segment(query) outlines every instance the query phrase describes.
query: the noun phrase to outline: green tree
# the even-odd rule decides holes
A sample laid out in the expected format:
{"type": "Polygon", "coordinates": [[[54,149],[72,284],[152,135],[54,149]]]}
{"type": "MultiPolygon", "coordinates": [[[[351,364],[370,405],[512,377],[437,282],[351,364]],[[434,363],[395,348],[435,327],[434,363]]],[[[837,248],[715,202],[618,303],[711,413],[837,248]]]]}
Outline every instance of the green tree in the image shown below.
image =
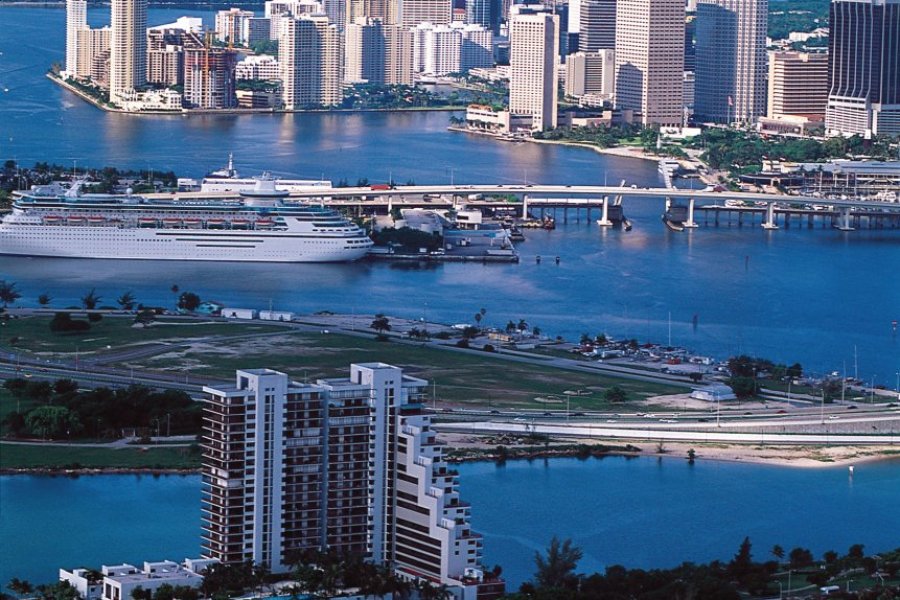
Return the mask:
{"type": "Polygon", "coordinates": [[[734,376],[729,379],[728,385],[733,389],[736,396],[740,399],[744,399],[749,398],[755,395],[757,391],[757,384],[755,378],[743,376],[734,376]]]}
{"type": "Polygon", "coordinates": [[[615,403],[619,403],[627,401],[628,395],[626,391],[619,386],[613,386],[604,391],[604,399],[608,402],[615,403]]]}
{"type": "Polygon", "coordinates": [[[34,591],[34,586],[28,581],[13,577],[10,581],[7,588],[17,595],[22,596],[26,596],[32,594],[34,591]]]}
{"type": "Polygon", "coordinates": [[[2,308],[7,308],[9,304],[13,304],[21,297],[21,293],[16,288],[16,283],[12,282],[8,282],[5,280],[0,280],[0,303],[2,303],[2,308]]]}
{"type": "Polygon", "coordinates": [[[188,312],[193,312],[198,308],[201,302],[201,298],[197,294],[190,292],[183,292],[179,297],[177,305],[178,308],[188,312]]]}
{"type": "Polygon", "coordinates": [[[42,439],[53,439],[76,434],[81,431],[82,426],[77,414],[62,406],[41,406],[31,410],[26,414],[25,421],[27,427],[31,434],[38,436],[42,439]]]}
{"type": "Polygon", "coordinates": [[[574,573],[578,563],[583,556],[583,551],[572,543],[570,538],[562,542],[554,535],[545,554],[535,553],[536,572],[535,577],[538,587],[544,589],[574,589],[580,577],[574,573]]]}
{"type": "Polygon", "coordinates": [[[374,319],[370,325],[370,328],[374,330],[381,335],[391,330],[391,325],[388,318],[384,314],[378,313],[380,314],[376,314],[374,319]]]}
{"type": "Polygon", "coordinates": [[[40,306],[45,307],[51,303],[52,297],[48,293],[43,293],[38,296],[37,300],[40,306]]]}
{"type": "Polygon", "coordinates": [[[785,550],[781,547],[782,546],[775,544],[770,552],[775,557],[778,562],[782,561],[785,555],[785,550]]]}
{"type": "Polygon", "coordinates": [[[134,600],[152,600],[153,594],[151,590],[145,589],[141,586],[138,586],[132,590],[131,597],[134,600]]]}
{"type": "Polygon", "coordinates": [[[791,550],[788,556],[789,560],[789,564],[792,569],[797,569],[806,567],[812,565],[814,561],[812,553],[807,549],[800,547],[796,547],[791,550]]]}

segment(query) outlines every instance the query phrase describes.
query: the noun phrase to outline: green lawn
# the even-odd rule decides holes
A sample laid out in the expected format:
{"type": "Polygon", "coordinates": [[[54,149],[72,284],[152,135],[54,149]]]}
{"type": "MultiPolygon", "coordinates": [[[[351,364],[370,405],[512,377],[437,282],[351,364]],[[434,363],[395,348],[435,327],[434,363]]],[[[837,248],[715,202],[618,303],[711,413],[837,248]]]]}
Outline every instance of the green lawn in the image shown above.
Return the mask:
{"type": "MultiPolygon", "coordinates": [[[[50,331],[49,324],[52,318],[48,316],[36,316],[9,320],[0,330],[0,343],[9,347],[11,338],[18,338],[12,347],[29,352],[54,353],[91,352],[106,349],[107,345],[114,348],[126,345],[167,340],[179,340],[216,336],[225,336],[282,331],[281,326],[258,323],[217,322],[196,323],[188,321],[169,320],[159,319],[149,328],[133,327],[132,317],[104,317],[102,321],[93,324],[88,332],[57,334],[50,331]]],[[[74,319],[84,319],[75,315],[74,319]]]]}
{"type": "Polygon", "coordinates": [[[28,399],[18,399],[5,389],[0,386],[0,437],[5,437],[8,433],[8,429],[5,423],[7,416],[13,412],[27,412],[36,406],[39,402],[28,399]]]}
{"type": "Polygon", "coordinates": [[[485,406],[518,406],[551,410],[565,408],[564,390],[588,389],[593,392],[590,396],[571,397],[571,409],[602,409],[606,406],[601,393],[611,385],[620,385],[634,400],[653,395],[684,392],[686,388],[627,380],[507,361],[485,352],[473,355],[423,346],[394,342],[378,342],[373,339],[337,334],[319,334],[293,332],[264,340],[224,342],[216,345],[175,351],[162,356],[138,360],[134,365],[157,370],[189,370],[194,375],[206,375],[219,378],[232,378],[236,369],[265,367],[283,371],[302,382],[324,377],[346,376],[350,363],[380,361],[403,367],[406,373],[434,382],[438,401],[485,406]],[[549,403],[534,399],[554,395],[557,401],[549,403]]]}
{"type": "Polygon", "coordinates": [[[121,468],[125,469],[144,468],[200,468],[200,453],[190,453],[190,448],[151,447],[144,451],[141,447],[131,447],[120,449],[65,447],[57,446],[37,446],[0,443],[0,469],[33,468],[57,469],[62,468],[121,468]]]}

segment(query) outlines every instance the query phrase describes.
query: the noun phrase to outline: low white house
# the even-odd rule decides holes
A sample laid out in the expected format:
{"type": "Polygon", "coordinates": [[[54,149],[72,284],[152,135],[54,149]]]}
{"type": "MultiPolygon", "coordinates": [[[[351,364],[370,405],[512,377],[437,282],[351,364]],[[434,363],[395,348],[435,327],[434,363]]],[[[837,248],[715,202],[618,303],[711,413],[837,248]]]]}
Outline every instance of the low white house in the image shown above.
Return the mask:
{"type": "Polygon", "coordinates": [[[153,591],[165,584],[174,587],[185,586],[199,588],[203,581],[203,574],[211,565],[219,563],[214,559],[187,559],[181,564],[171,561],[144,562],[142,569],[129,564],[125,564],[109,566],[105,565],[100,570],[102,581],[89,581],[89,570],[80,568],[69,571],[60,568],[59,577],[60,581],[66,581],[76,589],[83,600],[130,600],[134,590],[139,587],[145,590],[153,591]]]}
{"type": "Polygon", "coordinates": [[[221,316],[230,319],[235,319],[252,320],[258,318],[258,312],[256,309],[229,307],[224,307],[221,311],[221,316]]]}
{"type": "Polygon", "coordinates": [[[259,320],[280,321],[288,322],[294,319],[295,313],[283,311],[259,311],[259,320]]]}
{"type": "Polygon", "coordinates": [[[715,383],[704,386],[693,388],[690,397],[696,399],[714,402],[721,401],[735,400],[737,398],[730,386],[720,383],[715,383]]]}

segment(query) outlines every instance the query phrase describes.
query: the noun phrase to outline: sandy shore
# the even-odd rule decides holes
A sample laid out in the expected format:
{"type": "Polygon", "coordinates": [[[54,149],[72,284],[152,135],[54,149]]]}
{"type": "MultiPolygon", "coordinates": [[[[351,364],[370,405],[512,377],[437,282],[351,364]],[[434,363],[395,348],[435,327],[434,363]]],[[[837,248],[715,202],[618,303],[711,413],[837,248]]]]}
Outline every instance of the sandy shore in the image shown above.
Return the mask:
{"type": "MultiPolygon", "coordinates": [[[[660,453],[659,442],[642,442],[629,440],[629,444],[641,450],[634,455],[643,456],[656,456],[680,460],[688,460],[688,450],[694,449],[696,461],[710,460],[808,468],[823,468],[839,466],[854,466],[875,461],[900,460],[900,446],[868,446],[864,447],[846,446],[768,446],[665,442],[660,453]]],[[[495,437],[441,432],[438,438],[451,448],[489,450],[495,449],[499,442],[495,437]]],[[[622,440],[592,440],[555,438],[550,445],[575,444],[604,445],[623,445],[622,440]]],[[[515,445],[520,447],[528,445],[523,443],[515,445]]]]}
{"type": "Polygon", "coordinates": [[[551,140],[530,139],[526,140],[534,143],[571,146],[589,149],[601,154],[659,162],[661,157],[646,152],[643,148],[622,146],[607,148],[603,148],[592,144],[560,140],[551,140]]]}

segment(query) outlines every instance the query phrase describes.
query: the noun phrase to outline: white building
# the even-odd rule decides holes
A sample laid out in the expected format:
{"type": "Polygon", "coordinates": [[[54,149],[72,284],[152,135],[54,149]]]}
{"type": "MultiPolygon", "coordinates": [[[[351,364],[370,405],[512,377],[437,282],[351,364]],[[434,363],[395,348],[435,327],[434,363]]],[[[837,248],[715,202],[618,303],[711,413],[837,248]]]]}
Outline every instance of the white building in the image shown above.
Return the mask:
{"type": "Polygon", "coordinates": [[[421,23],[413,30],[414,42],[413,63],[416,71],[436,76],[442,76],[452,73],[458,73],[474,68],[485,68],[493,65],[492,44],[493,34],[482,26],[455,22],[448,26],[428,23],[421,23]]]}
{"type": "Polygon", "coordinates": [[[147,54],[146,41],[147,19],[147,0],[112,0],[111,7],[110,70],[109,78],[110,100],[114,103],[119,102],[122,95],[142,87],[146,84],[147,54]]]}
{"type": "Polygon", "coordinates": [[[465,72],[475,68],[487,68],[494,65],[493,54],[493,33],[482,25],[472,24],[453,23],[452,26],[460,31],[461,38],[460,57],[460,70],[465,72]]]}
{"type": "Polygon", "coordinates": [[[211,566],[220,561],[207,559],[187,559],[180,564],[173,561],[144,562],[141,569],[129,564],[110,566],[103,565],[100,572],[103,579],[97,581],[90,580],[90,573],[87,569],[59,570],[59,580],[67,582],[75,588],[83,600],[130,600],[135,589],[139,588],[152,592],[163,586],[199,588],[203,581],[203,573],[211,566]]]}
{"type": "Polygon", "coordinates": [[[509,107],[511,115],[528,115],[532,117],[532,130],[545,130],[557,127],[557,78],[559,38],[559,17],[554,14],[541,12],[536,14],[515,13],[511,16],[509,24],[510,50],[510,96],[509,107]]]}
{"type": "Polygon", "coordinates": [[[267,0],[265,3],[264,15],[269,21],[269,36],[271,40],[279,40],[282,32],[283,24],[293,18],[298,18],[303,15],[314,15],[323,14],[324,9],[321,3],[314,0],[267,0]]]}
{"type": "Polygon", "coordinates": [[[626,113],[630,113],[633,120],[647,125],[680,126],[683,120],[683,90],[685,19],[685,0],[630,0],[617,3],[616,22],[616,105],[626,113]]]}
{"type": "Polygon", "coordinates": [[[280,79],[281,73],[279,62],[274,56],[268,55],[251,55],[238,62],[235,68],[235,78],[238,80],[264,80],[271,81],[280,79]]]}
{"type": "Polygon", "coordinates": [[[215,18],[215,25],[216,37],[220,40],[229,44],[246,46],[249,45],[250,31],[250,23],[255,15],[253,11],[244,10],[237,8],[229,8],[231,9],[218,11],[215,18]]]}
{"type": "Polygon", "coordinates": [[[392,0],[397,6],[398,18],[397,23],[402,27],[411,28],[423,23],[430,23],[434,25],[449,25],[452,21],[452,11],[453,5],[452,0],[392,0]]]}
{"type": "Polygon", "coordinates": [[[204,555],[231,564],[251,559],[277,573],[286,570],[283,560],[288,552],[312,548],[358,553],[379,564],[389,564],[409,576],[425,578],[440,584],[463,585],[479,572],[482,539],[469,528],[470,507],[459,499],[457,475],[448,468],[430,422],[421,405],[429,383],[404,375],[401,369],[381,363],[351,364],[349,378],[325,379],[309,385],[292,382],[285,374],[265,369],[237,371],[235,386],[204,387],[206,395],[204,438],[204,555]]]}
{"type": "Polygon", "coordinates": [[[730,386],[724,384],[718,383],[705,386],[693,388],[690,397],[696,399],[714,402],[722,401],[735,400],[737,397],[730,386]]]}
{"type": "Polygon", "coordinates": [[[335,25],[330,24],[326,15],[304,15],[299,18],[283,19],[279,41],[279,60],[283,85],[283,101],[286,109],[337,105],[342,101],[341,82],[341,50],[340,35],[335,25]]]}

